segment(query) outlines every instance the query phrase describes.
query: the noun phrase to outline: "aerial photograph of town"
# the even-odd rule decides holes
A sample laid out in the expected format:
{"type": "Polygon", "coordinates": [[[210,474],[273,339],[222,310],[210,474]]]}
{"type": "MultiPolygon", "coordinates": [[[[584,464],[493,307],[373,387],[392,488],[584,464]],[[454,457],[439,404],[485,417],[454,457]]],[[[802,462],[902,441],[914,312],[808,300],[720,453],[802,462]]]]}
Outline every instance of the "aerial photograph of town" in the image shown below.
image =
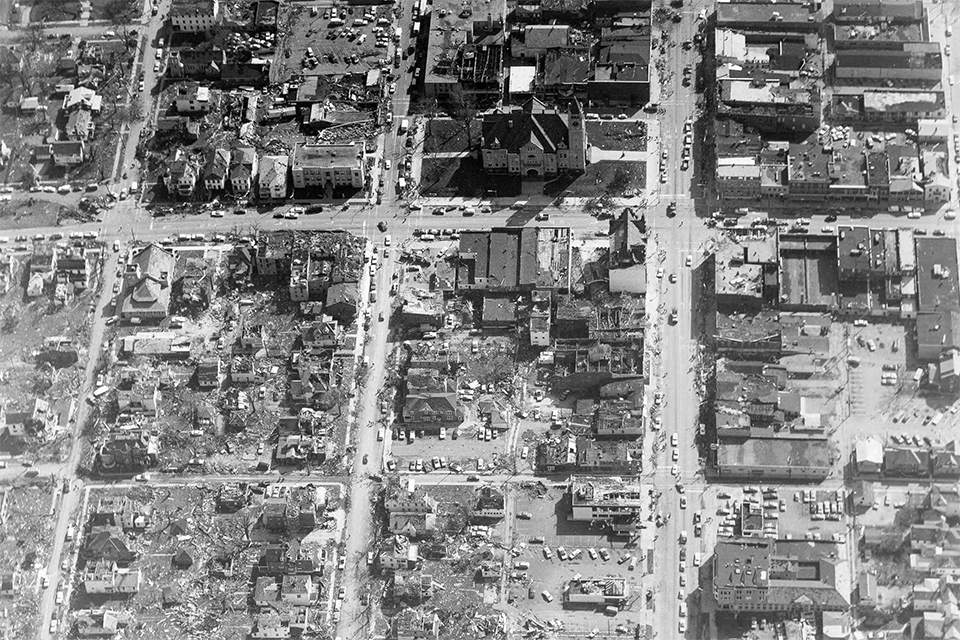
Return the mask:
{"type": "Polygon", "coordinates": [[[960,640],[960,86],[960,0],[0,0],[0,640],[629,640],[960,640]]]}

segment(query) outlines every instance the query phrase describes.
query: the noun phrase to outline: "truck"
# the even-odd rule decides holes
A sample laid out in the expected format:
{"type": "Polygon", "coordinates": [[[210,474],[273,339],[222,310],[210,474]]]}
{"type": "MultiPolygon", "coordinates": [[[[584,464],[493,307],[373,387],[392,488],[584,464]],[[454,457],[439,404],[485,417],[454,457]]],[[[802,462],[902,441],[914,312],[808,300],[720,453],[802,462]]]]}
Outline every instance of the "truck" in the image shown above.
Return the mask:
{"type": "Polygon", "coordinates": [[[402,34],[402,30],[400,27],[396,27],[394,31],[394,41],[398,43],[400,42],[402,34]]]}
{"type": "Polygon", "coordinates": [[[409,120],[405,118],[403,120],[402,118],[399,128],[399,133],[405,133],[408,131],[409,127],[409,120]]]}

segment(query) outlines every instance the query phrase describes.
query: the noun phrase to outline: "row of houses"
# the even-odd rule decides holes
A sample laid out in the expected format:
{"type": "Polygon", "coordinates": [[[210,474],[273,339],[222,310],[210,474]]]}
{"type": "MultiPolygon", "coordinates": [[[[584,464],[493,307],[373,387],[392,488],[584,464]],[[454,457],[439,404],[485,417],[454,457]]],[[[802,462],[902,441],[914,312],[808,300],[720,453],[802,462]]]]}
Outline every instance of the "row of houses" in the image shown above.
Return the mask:
{"type": "MultiPolygon", "coordinates": [[[[231,193],[240,197],[254,197],[264,200],[284,200],[294,191],[317,190],[331,197],[336,190],[363,188],[367,178],[367,166],[365,145],[362,141],[342,144],[318,144],[298,143],[291,155],[265,155],[258,157],[252,147],[240,147],[232,149],[212,148],[206,150],[201,161],[190,156],[181,149],[175,150],[167,161],[162,180],[169,194],[178,198],[190,198],[201,192],[210,197],[225,193],[231,193]]],[[[198,110],[205,108],[193,97],[184,98],[184,102],[196,103],[198,110]]],[[[182,122],[175,118],[172,126],[180,127],[182,122]]]]}
{"type": "Polygon", "coordinates": [[[960,479],[960,443],[954,440],[942,445],[925,447],[886,445],[872,437],[856,442],[853,454],[853,463],[857,475],[862,478],[882,477],[891,478],[932,478],[939,481],[960,479]]]}

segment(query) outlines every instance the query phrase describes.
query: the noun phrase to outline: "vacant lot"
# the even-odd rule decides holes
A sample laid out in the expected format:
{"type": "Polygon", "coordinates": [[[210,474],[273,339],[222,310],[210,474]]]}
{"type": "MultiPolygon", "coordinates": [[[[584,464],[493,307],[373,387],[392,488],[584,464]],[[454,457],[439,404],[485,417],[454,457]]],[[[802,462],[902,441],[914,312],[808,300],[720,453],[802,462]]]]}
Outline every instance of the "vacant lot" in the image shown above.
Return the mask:
{"type": "Polygon", "coordinates": [[[606,195],[615,197],[632,195],[646,187],[646,162],[612,161],[604,160],[587,166],[586,172],[578,176],[563,176],[545,185],[544,192],[548,196],[595,197],[606,195]]]}
{"type": "Polygon", "coordinates": [[[421,193],[425,195],[452,197],[482,197],[492,193],[501,197],[518,196],[521,192],[521,179],[513,176],[496,176],[485,173],[479,160],[471,157],[461,158],[424,158],[422,166],[421,193]]]}
{"type": "Polygon", "coordinates": [[[479,143],[481,132],[481,122],[477,120],[462,122],[446,118],[438,118],[427,121],[424,149],[424,153],[455,152],[464,152],[479,143]]]}
{"type": "Polygon", "coordinates": [[[642,121],[588,121],[586,126],[589,144],[604,150],[637,151],[647,151],[647,130],[646,123],[642,121]]]}
{"type": "Polygon", "coordinates": [[[55,226],[59,218],[66,218],[70,215],[61,215],[64,209],[69,213],[73,210],[51,202],[26,196],[0,205],[0,229],[13,229],[55,226]]]}

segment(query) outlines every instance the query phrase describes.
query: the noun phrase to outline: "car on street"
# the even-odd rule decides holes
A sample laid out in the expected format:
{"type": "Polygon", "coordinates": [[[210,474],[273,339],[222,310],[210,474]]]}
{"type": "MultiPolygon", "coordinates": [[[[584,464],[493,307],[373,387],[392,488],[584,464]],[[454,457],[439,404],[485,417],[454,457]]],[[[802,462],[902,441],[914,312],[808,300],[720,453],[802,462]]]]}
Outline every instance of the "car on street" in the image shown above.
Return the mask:
{"type": "Polygon", "coordinates": [[[677,279],[677,277],[675,273],[671,273],[669,277],[669,281],[671,284],[676,283],[677,279]]]}
{"type": "Polygon", "coordinates": [[[669,203],[666,211],[667,217],[671,218],[676,216],[677,202],[673,201],[669,203]]]}
{"type": "Polygon", "coordinates": [[[660,267],[657,272],[656,277],[661,280],[664,276],[665,270],[661,267],[660,267]]]}
{"type": "Polygon", "coordinates": [[[692,255],[687,254],[685,261],[685,266],[690,268],[693,264],[693,259],[692,255]]]}

